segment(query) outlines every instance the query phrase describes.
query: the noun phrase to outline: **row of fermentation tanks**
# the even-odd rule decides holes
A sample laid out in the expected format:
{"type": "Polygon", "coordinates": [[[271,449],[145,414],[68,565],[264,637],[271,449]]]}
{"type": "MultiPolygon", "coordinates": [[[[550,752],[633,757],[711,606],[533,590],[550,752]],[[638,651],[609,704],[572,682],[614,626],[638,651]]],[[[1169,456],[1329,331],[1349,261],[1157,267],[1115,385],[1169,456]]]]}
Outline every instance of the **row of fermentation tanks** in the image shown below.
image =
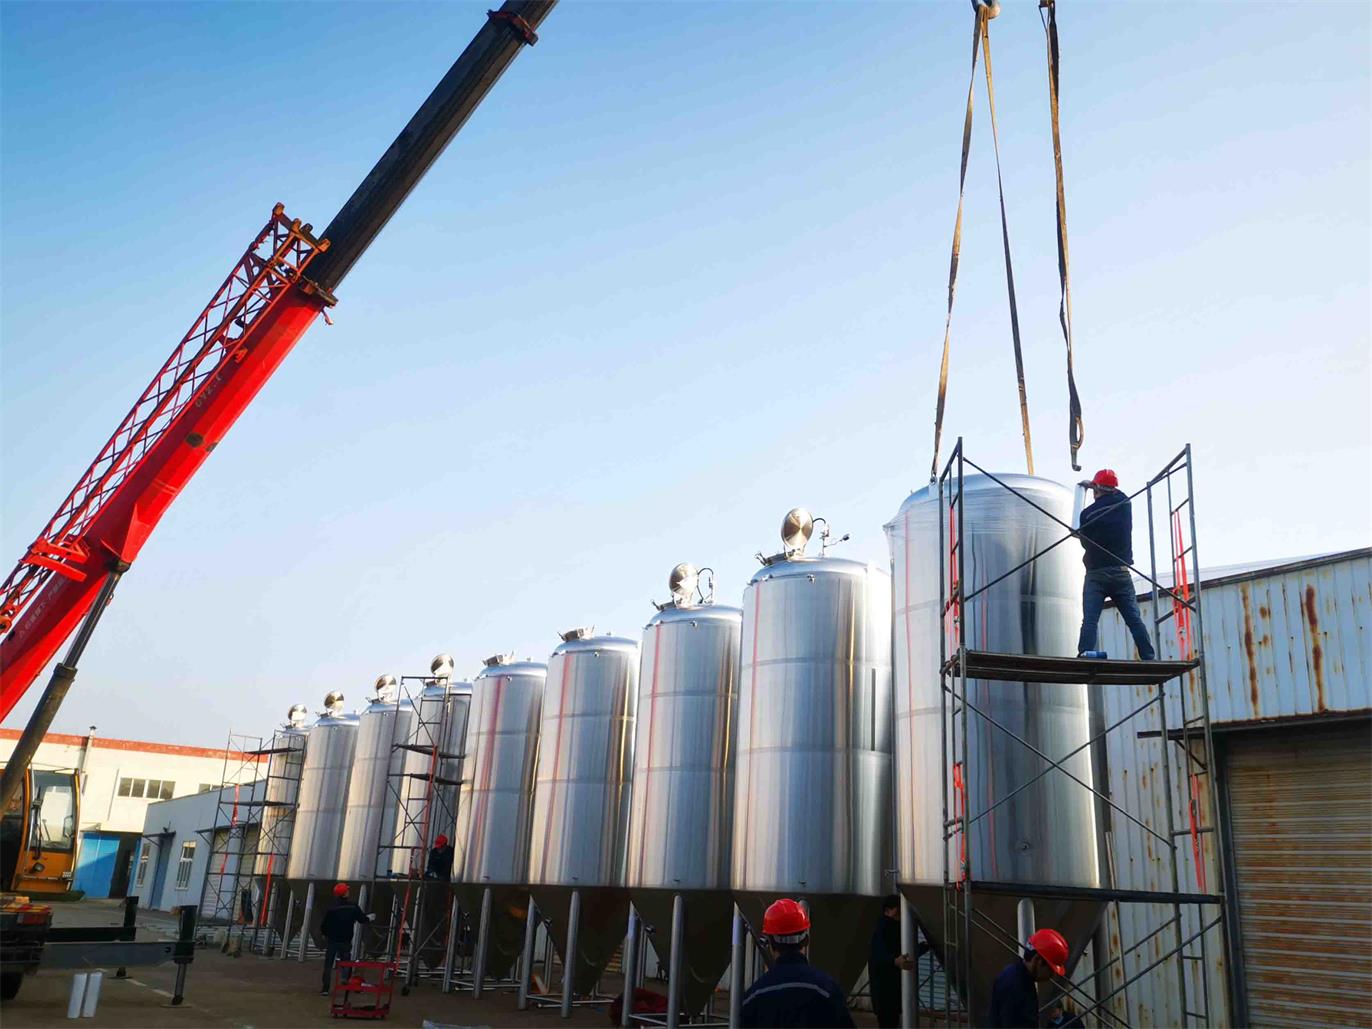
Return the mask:
{"type": "MultiPolygon", "coordinates": [[[[1083,568],[1073,546],[1050,547],[1073,517],[1075,494],[1057,483],[1024,476],[966,478],[960,528],[934,486],[912,494],[887,526],[890,568],[836,556],[803,509],[785,516],[781,551],[762,560],[737,608],[714,602],[713,577],[684,564],[671,573],[670,595],[637,638],[566,631],[546,663],[491,657],[470,683],[456,681],[450,660],[440,658],[417,695],[381,679],[376,699],[358,714],[345,713],[336,694],[311,726],[298,717],[280,732],[297,740],[274,751],[266,819],[292,817],[284,886],[297,921],[317,921],[328,891],[313,886],[343,880],[370,890],[370,905],[396,907],[402,881],[433,891],[435,867],[443,875],[439,958],[463,948],[476,991],[531,965],[538,930],[565,960],[558,1004],[589,994],[622,943],[624,968],[639,968],[646,939],[667,975],[671,1012],[700,1013],[731,965],[736,998],[749,929],[758,933],[764,908],[781,895],[803,900],[813,921],[810,958],[850,989],[859,981],[883,896],[898,890],[905,898],[907,944],[917,921],[937,955],[942,950],[944,874],[965,846],[974,880],[1006,885],[976,913],[1016,933],[1016,883],[1042,898],[1042,886],[1094,887],[1100,884],[1085,687],[970,681],[966,695],[986,716],[967,721],[960,771],[950,783],[941,740],[940,636],[951,624],[940,591],[940,550],[960,530],[967,596],[958,615],[970,647],[1011,653],[1074,654],[1083,568]],[[967,840],[947,838],[943,799],[968,807],[967,840]],[[439,834],[453,841],[451,871],[427,861],[439,834]],[[1077,750],[1062,774],[1045,776],[1037,753],[1061,755],[1077,750]]],[[[1099,913],[1085,900],[1038,900],[1037,921],[1062,928],[1079,956],[1099,913]]],[[[954,983],[973,1011],[1006,952],[997,947],[975,956],[971,981],[954,983]]]]}

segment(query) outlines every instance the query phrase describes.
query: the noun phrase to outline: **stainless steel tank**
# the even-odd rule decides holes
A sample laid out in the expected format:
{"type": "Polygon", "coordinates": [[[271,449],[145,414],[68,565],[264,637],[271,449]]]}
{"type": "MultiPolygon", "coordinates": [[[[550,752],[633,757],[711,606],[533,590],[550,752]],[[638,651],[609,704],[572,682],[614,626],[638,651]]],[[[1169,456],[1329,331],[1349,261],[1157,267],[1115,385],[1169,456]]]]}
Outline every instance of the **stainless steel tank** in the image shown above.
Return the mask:
{"type": "Polygon", "coordinates": [[[360,882],[406,874],[414,849],[420,841],[406,839],[408,826],[423,813],[405,808],[411,777],[424,763],[421,756],[407,747],[415,735],[417,718],[413,703],[398,696],[398,684],[393,676],[382,676],[376,683],[377,693],[359,716],[351,775],[348,783],[337,876],[340,880],[360,882]]]}
{"type": "MultiPolygon", "coordinates": [[[[1052,898],[1052,888],[1100,886],[1094,796],[1057,770],[1037,779],[998,807],[992,805],[1041,775],[1047,763],[1009,733],[1056,760],[1083,747],[1065,766],[1081,781],[1092,783],[1088,698],[1086,686],[968,680],[966,697],[980,712],[968,711],[966,802],[971,826],[966,843],[973,881],[1024,886],[1023,897],[1033,897],[1037,926],[1059,928],[1079,956],[1100,913],[1098,902],[1052,898]]],[[[940,695],[940,523],[948,545],[948,511],[939,502],[936,485],[911,494],[887,528],[894,577],[898,880],[936,950],[943,949],[942,885],[944,872],[940,695]]],[[[1049,480],[1022,475],[997,476],[1021,497],[981,474],[964,477],[962,541],[965,595],[1009,575],[963,605],[964,632],[969,649],[1018,654],[1074,656],[1081,615],[1081,547],[1071,540],[1033,558],[1067,534],[1045,511],[1071,524],[1074,498],[1071,490],[1049,480]]],[[[971,1012],[984,1013],[991,981],[1005,963],[1005,949],[984,931],[973,934],[971,983],[958,985],[971,1012]]],[[[977,918],[997,923],[1013,939],[1017,933],[1017,895],[973,890],[977,918]]]]}
{"type": "Polygon", "coordinates": [[[695,597],[695,569],[679,565],[672,576],[673,598],[645,626],[641,655],[626,881],[634,907],[652,934],[653,946],[665,966],[678,969],[679,1010],[700,1011],[729,964],[731,915],[730,870],[734,780],[734,732],[742,610],[695,597]],[[685,924],[676,930],[683,952],[675,962],[671,950],[674,898],[682,894],[685,924]]]}
{"type": "Polygon", "coordinates": [[[258,851],[254,865],[255,876],[285,878],[287,870],[287,861],[296,818],[296,809],[309,729],[305,725],[307,714],[306,705],[293,705],[288,714],[288,719],[275,731],[268,750],[260,825],[258,851]]]}
{"type": "Polygon", "coordinates": [[[475,922],[488,889],[488,938],[485,973],[497,977],[507,972],[519,953],[528,907],[527,887],[533,800],[533,784],[547,668],[543,663],[512,661],[500,655],[489,659],[473,681],[465,747],[464,771],[453,838],[455,851],[453,875],[460,904],[475,922]]]}
{"type": "Polygon", "coordinates": [[[537,760],[528,880],[534,900],[549,922],[554,941],[573,974],[574,991],[580,995],[590,992],[623,936],[629,907],[624,879],[632,769],[639,655],[636,641],[577,629],[565,634],[549,661],[537,760]],[[579,908],[575,926],[570,913],[579,908]]]}
{"type": "Polygon", "coordinates": [[[413,742],[414,752],[420,757],[419,770],[424,777],[417,786],[427,788],[432,778],[432,795],[429,801],[431,826],[427,846],[440,834],[454,838],[464,764],[464,753],[473,692],[472,683],[452,678],[452,659],[443,654],[434,659],[431,669],[435,677],[426,682],[416,701],[418,719],[413,742]]]}
{"type": "Polygon", "coordinates": [[[886,887],[883,872],[890,862],[891,688],[890,578],[884,569],[861,561],[804,553],[815,520],[798,508],[783,522],[783,551],[767,559],[746,588],[743,604],[731,882],[738,905],[755,931],[760,931],[762,913],[771,901],[787,895],[809,904],[813,928],[811,958],[851,989],[860,975],[886,887]]]}
{"type": "Polygon", "coordinates": [[[334,880],[337,874],[349,780],[351,775],[359,722],[357,715],[342,712],[342,694],[330,694],[336,699],[310,728],[300,782],[297,812],[287,870],[288,879],[303,881],[334,880]]]}

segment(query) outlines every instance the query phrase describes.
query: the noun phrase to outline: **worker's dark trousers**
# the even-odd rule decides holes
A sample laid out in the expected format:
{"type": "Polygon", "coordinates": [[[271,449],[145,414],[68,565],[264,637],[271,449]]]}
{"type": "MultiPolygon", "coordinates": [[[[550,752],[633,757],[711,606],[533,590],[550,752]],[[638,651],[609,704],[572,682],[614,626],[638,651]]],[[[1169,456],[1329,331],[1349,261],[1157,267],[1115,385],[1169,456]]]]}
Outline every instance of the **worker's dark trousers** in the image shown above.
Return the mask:
{"type": "Polygon", "coordinates": [[[1155,660],[1155,652],[1137,602],[1133,580],[1128,570],[1124,566],[1087,570],[1083,590],[1083,618],[1079,638],[1078,653],[1097,649],[1097,628],[1106,598],[1113,600],[1132,635],[1142,660],[1155,660]]]}
{"type": "Polygon", "coordinates": [[[322,991],[332,992],[332,974],[336,960],[347,961],[351,960],[351,941],[340,943],[327,940],[325,948],[322,987],[322,991]]]}

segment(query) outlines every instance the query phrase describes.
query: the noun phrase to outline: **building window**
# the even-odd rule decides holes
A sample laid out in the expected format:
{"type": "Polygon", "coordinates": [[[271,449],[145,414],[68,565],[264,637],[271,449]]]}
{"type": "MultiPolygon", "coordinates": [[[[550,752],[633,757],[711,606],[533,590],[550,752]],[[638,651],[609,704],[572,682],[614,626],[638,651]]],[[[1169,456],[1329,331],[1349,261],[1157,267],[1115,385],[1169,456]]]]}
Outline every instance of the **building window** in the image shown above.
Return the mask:
{"type": "Polygon", "coordinates": [[[146,875],[149,859],[150,844],[145,839],[141,846],[137,865],[136,880],[136,885],[142,887],[145,883],[146,875]]]}
{"type": "Polygon", "coordinates": [[[182,846],[177,869],[176,888],[181,891],[189,888],[196,845],[195,842],[184,842],[182,846]]]}
{"type": "Polygon", "coordinates": [[[117,795],[124,797],[141,798],[152,800],[167,800],[173,797],[175,786],[175,781],[153,779],[147,780],[135,778],[120,778],[117,795]]]}
{"type": "Polygon", "coordinates": [[[215,785],[211,783],[200,783],[197,792],[201,794],[213,791],[215,789],[215,785]]]}

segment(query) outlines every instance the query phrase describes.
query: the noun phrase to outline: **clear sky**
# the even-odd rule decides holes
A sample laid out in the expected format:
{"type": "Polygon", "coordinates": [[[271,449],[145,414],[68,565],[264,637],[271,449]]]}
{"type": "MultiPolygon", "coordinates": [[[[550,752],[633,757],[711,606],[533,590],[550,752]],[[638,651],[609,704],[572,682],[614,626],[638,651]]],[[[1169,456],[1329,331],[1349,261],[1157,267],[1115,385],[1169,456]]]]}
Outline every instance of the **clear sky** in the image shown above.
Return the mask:
{"type": "MultiPolygon", "coordinates": [[[[546,659],[560,629],[585,624],[636,636],[678,560],[714,566],[722,600],[735,602],[789,507],[802,503],[853,536],[841,553],[885,561],[882,525],[927,474],[972,14],[965,3],[567,3],[560,6],[343,286],[333,324],[310,331],[159,527],[102,624],[57,729],[215,745],[232,729],[267,731],[292,701],[316,707],[330,688],[359,703],[378,673],[419,673],[442,650],[468,675],[497,650],[546,659]]],[[[1216,565],[1362,546],[1372,541],[1369,291],[1369,9],[1365,3],[1098,3],[1062,2],[1063,115],[1080,385],[1087,415],[1087,469],[1109,464],[1130,488],[1189,441],[1196,446],[1202,560],[1216,565]]],[[[104,441],[277,201],[322,228],[481,24],[482,4],[0,4],[1,556],[8,570],[104,441]]],[[[1043,37],[1035,3],[1009,0],[993,28],[997,96],[1039,473],[1069,482],[1043,37]]],[[[980,89],[946,430],[984,464],[1023,470],[988,127],[980,89]]]]}

